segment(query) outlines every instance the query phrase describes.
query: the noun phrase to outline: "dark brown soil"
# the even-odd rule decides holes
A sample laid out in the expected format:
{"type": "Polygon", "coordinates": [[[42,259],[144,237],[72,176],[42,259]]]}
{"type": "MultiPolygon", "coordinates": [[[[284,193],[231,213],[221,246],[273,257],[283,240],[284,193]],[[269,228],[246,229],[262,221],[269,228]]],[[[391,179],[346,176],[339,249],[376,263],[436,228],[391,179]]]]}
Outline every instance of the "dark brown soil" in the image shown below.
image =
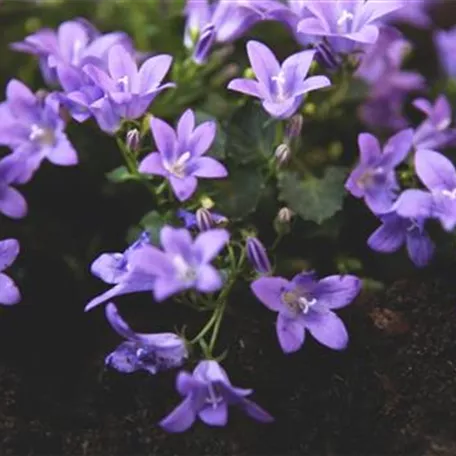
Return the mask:
{"type": "MultiPolygon", "coordinates": [[[[3,311],[0,320],[0,455],[77,455],[81,454],[112,455],[344,455],[401,455],[454,456],[456,452],[456,284],[449,273],[444,277],[397,283],[381,297],[359,299],[356,305],[342,313],[352,335],[350,347],[343,353],[334,353],[308,340],[300,353],[290,356],[281,354],[275,339],[273,316],[251,298],[235,300],[236,324],[228,317],[222,337],[232,345],[225,365],[235,385],[255,388],[255,399],[277,417],[273,425],[257,424],[235,410],[231,412],[229,425],[223,429],[208,428],[199,423],[184,435],[167,435],[155,424],[180,400],[174,390],[174,372],[154,377],[143,374],[123,375],[102,370],[103,356],[119,342],[103,320],[102,312],[85,315],[75,306],[65,304],[77,300],[77,293],[60,294],[70,282],[59,276],[52,304],[38,302],[3,311]]],[[[139,329],[157,330],[170,329],[166,324],[175,314],[172,304],[160,306],[143,305],[132,300],[132,304],[123,304],[121,309],[139,329]]]]}

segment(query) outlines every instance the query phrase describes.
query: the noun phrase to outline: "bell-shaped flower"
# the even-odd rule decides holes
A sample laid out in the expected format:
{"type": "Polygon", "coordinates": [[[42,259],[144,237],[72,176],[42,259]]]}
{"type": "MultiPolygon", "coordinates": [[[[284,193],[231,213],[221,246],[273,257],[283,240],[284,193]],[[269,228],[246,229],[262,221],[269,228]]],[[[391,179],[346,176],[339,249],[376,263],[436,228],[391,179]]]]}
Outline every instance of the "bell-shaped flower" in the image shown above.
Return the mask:
{"type": "Polygon", "coordinates": [[[247,398],[253,390],[239,388],[232,385],[225,370],[215,360],[203,360],[197,365],[192,374],[184,371],[178,374],[176,382],[176,388],[181,396],[184,397],[183,402],[179,405],[166,417],[160,423],[160,427],[169,432],[183,432],[189,429],[198,417],[206,424],[210,426],[226,426],[228,419],[228,405],[234,405],[241,409],[248,415],[258,421],[268,423],[273,421],[273,417],[254,402],[247,398]]]}
{"type": "Polygon", "coordinates": [[[311,91],[330,86],[330,80],[324,76],[313,76],[306,78],[316,51],[310,50],[304,51],[291,55],[281,65],[271,50],[265,45],[256,41],[248,41],[247,46],[247,51],[251,66],[256,76],[257,80],[238,78],[231,81],[228,85],[228,89],[243,93],[261,99],[264,109],[272,116],[278,118],[288,118],[295,114],[302,102],[305,94],[311,91]]]}

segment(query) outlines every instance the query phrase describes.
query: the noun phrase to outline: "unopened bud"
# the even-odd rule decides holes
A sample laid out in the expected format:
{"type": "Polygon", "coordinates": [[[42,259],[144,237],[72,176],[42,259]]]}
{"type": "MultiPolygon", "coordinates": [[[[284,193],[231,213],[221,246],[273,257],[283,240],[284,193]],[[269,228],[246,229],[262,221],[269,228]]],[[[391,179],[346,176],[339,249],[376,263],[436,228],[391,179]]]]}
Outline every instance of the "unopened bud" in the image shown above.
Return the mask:
{"type": "Polygon", "coordinates": [[[291,150],[289,146],[287,144],[283,143],[278,146],[275,151],[275,155],[277,162],[281,165],[285,164],[290,158],[291,154],[291,150]]]}
{"type": "Polygon", "coordinates": [[[248,237],[246,243],[246,248],[247,256],[250,262],[256,271],[263,274],[269,274],[272,270],[271,265],[265,248],[261,242],[257,238],[253,237],[248,237]]]}
{"type": "Polygon", "coordinates": [[[209,24],[205,26],[200,35],[197,42],[192,56],[193,60],[196,64],[201,65],[205,63],[210,52],[213,44],[215,40],[215,27],[213,24],[209,24]]]}
{"type": "Polygon", "coordinates": [[[279,211],[277,215],[277,221],[281,223],[286,224],[290,223],[291,220],[294,215],[293,211],[287,207],[282,207],[279,211]]]}
{"type": "Polygon", "coordinates": [[[206,231],[210,229],[214,226],[214,220],[209,210],[204,208],[199,208],[196,212],[196,223],[198,228],[201,232],[206,231]]]}
{"type": "Polygon", "coordinates": [[[286,137],[289,139],[296,138],[300,136],[303,124],[303,117],[301,114],[297,114],[293,116],[292,116],[290,120],[287,122],[286,133],[286,137]]]}
{"type": "Polygon", "coordinates": [[[135,129],[130,130],[127,132],[126,139],[126,144],[129,150],[134,152],[138,150],[140,143],[140,135],[139,131],[135,128],[135,129]]]}

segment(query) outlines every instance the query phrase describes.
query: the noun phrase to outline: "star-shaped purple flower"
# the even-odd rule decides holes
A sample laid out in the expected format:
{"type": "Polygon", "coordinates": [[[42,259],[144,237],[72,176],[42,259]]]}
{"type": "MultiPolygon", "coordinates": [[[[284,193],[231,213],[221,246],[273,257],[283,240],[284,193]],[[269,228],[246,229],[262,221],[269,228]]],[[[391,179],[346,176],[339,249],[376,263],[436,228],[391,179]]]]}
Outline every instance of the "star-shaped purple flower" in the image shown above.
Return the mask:
{"type": "Polygon", "coordinates": [[[172,295],[182,291],[194,288],[203,293],[211,293],[219,290],[223,284],[222,278],[217,270],[211,265],[212,261],[226,245],[229,239],[229,233],[223,229],[213,229],[200,233],[193,241],[189,231],[185,229],[176,229],[166,225],[160,232],[160,240],[163,250],[153,246],[146,246],[132,253],[130,259],[131,264],[133,269],[156,278],[153,289],[155,301],[163,301],[172,295]]]}
{"type": "Polygon", "coordinates": [[[400,132],[389,139],[382,150],[376,137],[368,133],[361,133],[358,137],[358,142],[360,154],[360,161],[350,175],[345,186],[348,191],[357,198],[364,198],[367,205],[374,213],[384,213],[389,212],[394,201],[396,194],[399,189],[394,170],[407,156],[412,146],[413,132],[412,128],[400,132]]]}
{"type": "Polygon", "coordinates": [[[402,217],[417,219],[434,218],[438,219],[446,231],[452,231],[456,226],[456,171],[454,166],[450,160],[443,155],[435,151],[420,149],[415,153],[415,167],[416,173],[421,181],[429,191],[414,189],[410,189],[403,192],[392,208],[402,217]]]}
{"type": "Polygon", "coordinates": [[[105,364],[114,368],[123,373],[131,373],[140,370],[145,370],[151,374],[181,366],[188,356],[188,352],[184,340],[174,333],[158,333],[154,334],[138,333],[134,332],[120,315],[116,307],[113,303],[107,303],[105,310],[106,317],[112,328],[122,337],[127,340],[122,343],[111,353],[105,358],[105,364]]]}
{"type": "Polygon", "coordinates": [[[315,54],[313,50],[303,51],[290,56],[281,65],[270,49],[265,45],[256,41],[248,41],[247,46],[247,51],[252,68],[258,80],[238,78],[233,80],[229,83],[228,88],[260,99],[265,110],[272,116],[278,118],[288,118],[295,114],[302,102],[304,95],[311,91],[327,87],[331,84],[328,78],[324,76],[314,76],[306,78],[315,54]]]}
{"type": "Polygon", "coordinates": [[[414,100],[413,105],[418,109],[425,114],[427,118],[416,128],[414,136],[414,145],[416,149],[429,149],[434,150],[456,145],[456,129],[450,127],[452,123],[452,111],[451,106],[448,100],[444,95],[440,95],[436,100],[434,104],[423,98],[414,100]]]}
{"type": "Polygon", "coordinates": [[[175,195],[181,201],[188,200],[197,188],[197,178],[222,178],[227,176],[227,170],[223,165],[213,158],[204,156],[215,139],[216,131],[216,126],[214,122],[210,121],[205,122],[195,128],[195,117],[193,111],[189,109],[181,116],[178,122],[176,131],[167,123],[157,118],[150,118],[150,126],[158,152],[153,152],[145,157],[140,164],[139,172],[162,176],[168,180],[175,195]]]}
{"type": "Polygon", "coordinates": [[[413,263],[418,267],[424,267],[429,263],[433,255],[435,248],[434,244],[425,230],[424,227],[425,220],[421,219],[416,220],[400,217],[395,211],[381,216],[382,225],[369,237],[368,242],[369,247],[378,252],[391,253],[396,251],[406,244],[408,254],[413,263]]]}
{"type": "Polygon", "coordinates": [[[240,408],[249,416],[261,422],[267,423],[273,421],[272,416],[247,397],[252,393],[252,389],[245,389],[234,387],[231,383],[225,370],[215,360],[205,360],[200,362],[191,374],[184,371],[177,374],[176,387],[180,395],[184,397],[183,402],[178,406],[165,418],[160,422],[160,426],[168,432],[183,432],[190,428],[198,417],[206,424],[212,426],[225,426],[228,420],[228,405],[234,405],[240,408]]]}
{"type": "Polygon", "coordinates": [[[13,280],[7,275],[2,272],[13,263],[18,256],[20,247],[18,241],[15,239],[6,239],[1,241],[0,242],[0,304],[5,305],[13,305],[18,303],[21,298],[19,290],[13,280]]]}
{"type": "Polygon", "coordinates": [[[313,16],[302,19],[298,25],[298,32],[324,37],[328,40],[332,48],[337,52],[351,52],[361,45],[376,43],[379,33],[378,21],[388,14],[404,6],[400,2],[394,1],[356,0],[317,0],[308,2],[307,8],[313,16]]]}
{"type": "Polygon", "coordinates": [[[352,302],[359,293],[361,286],[361,281],[356,277],[351,275],[337,276],[339,275],[330,276],[318,281],[313,273],[299,273],[291,281],[281,277],[262,277],[252,282],[251,289],[258,299],[269,309],[278,313],[276,328],[278,339],[282,350],[286,353],[294,352],[300,349],[304,342],[306,329],[320,343],[332,349],[341,350],[347,346],[348,336],[344,323],[333,311],[346,306],[352,302]]]}
{"type": "Polygon", "coordinates": [[[149,236],[147,232],[143,232],[134,243],[130,246],[122,253],[106,253],[102,254],[91,264],[91,273],[108,284],[114,285],[111,289],[93,298],[85,307],[86,312],[114,297],[131,293],[152,290],[155,282],[155,276],[136,270],[131,266],[131,258],[132,254],[150,244],[149,236]]]}

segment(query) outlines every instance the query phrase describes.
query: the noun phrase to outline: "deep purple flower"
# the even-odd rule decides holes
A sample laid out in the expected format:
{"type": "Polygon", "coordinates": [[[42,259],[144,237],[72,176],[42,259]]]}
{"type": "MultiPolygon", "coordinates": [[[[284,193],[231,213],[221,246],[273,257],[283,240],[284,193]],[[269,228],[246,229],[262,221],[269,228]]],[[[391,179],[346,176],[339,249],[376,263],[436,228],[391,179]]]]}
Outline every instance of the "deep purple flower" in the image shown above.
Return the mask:
{"type": "Polygon", "coordinates": [[[415,169],[418,176],[429,192],[423,190],[413,189],[407,190],[402,193],[392,208],[402,217],[417,219],[434,218],[438,219],[446,231],[452,231],[456,225],[456,171],[454,166],[450,160],[441,154],[432,150],[419,149],[415,155],[415,169]]]}
{"type": "Polygon", "coordinates": [[[223,229],[213,229],[200,233],[193,241],[189,231],[185,229],[176,229],[166,225],[160,231],[160,240],[163,250],[153,246],[146,246],[131,253],[131,262],[132,268],[148,276],[155,276],[153,291],[155,301],[162,301],[174,294],[188,289],[195,288],[201,292],[210,293],[217,291],[222,287],[222,279],[218,271],[210,264],[229,241],[229,233],[223,229]]]}
{"type": "Polygon", "coordinates": [[[268,257],[266,249],[262,243],[260,242],[258,238],[249,236],[246,241],[246,249],[247,257],[254,268],[258,273],[263,274],[268,274],[272,272],[272,268],[268,257]]]}
{"type": "Polygon", "coordinates": [[[414,136],[414,147],[417,149],[430,149],[434,150],[456,145],[456,129],[450,127],[452,123],[452,113],[451,106],[447,99],[444,95],[440,95],[436,100],[434,104],[425,99],[421,98],[414,100],[413,105],[425,114],[427,118],[416,128],[414,136]]]}
{"type": "Polygon", "coordinates": [[[396,252],[405,242],[409,257],[417,267],[423,267],[427,265],[432,258],[435,248],[434,244],[424,229],[424,220],[420,219],[416,220],[402,217],[393,212],[381,216],[382,225],[369,237],[368,242],[369,247],[378,252],[389,253],[396,252]]]}
{"type": "Polygon", "coordinates": [[[105,302],[116,296],[143,291],[150,291],[154,288],[155,276],[139,271],[132,267],[131,260],[132,254],[150,244],[149,233],[143,232],[134,243],[130,246],[122,253],[106,253],[102,254],[91,264],[91,273],[108,284],[114,285],[111,289],[92,299],[85,307],[85,311],[89,311],[100,304],[105,302]]]}
{"type": "Polygon", "coordinates": [[[384,213],[389,212],[399,187],[396,178],[394,169],[407,157],[412,145],[413,129],[408,129],[400,132],[389,139],[382,150],[376,137],[368,133],[363,133],[358,136],[358,142],[360,154],[360,161],[350,175],[345,186],[350,193],[357,198],[364,198],[366,205],[375,213],[384,213]]]}
{"type": "Polygon", "coordinates": [[[378,21],[386,15],[402,7],[400,3],[396,1],[352,0],[319,0],[308,2],[307,9],[313,16],[301,20],[298,25],[298,32],[325,37],[336,52],[351,52],[361,45],[376,43],[379,33],[378,21]]]}
{"type": "Polygon", "coordinates": [[[24,217],[26,214],[28,209],[26,200],[19,191],[12,187],[11,184],[17,182],[17,178],[21,170],[21,166],[16,155],[10,154],[0,160],[0,212],[11,218],[18,219],[24,217]]]}
{"type": "Polygon", "coordinates": [[[179,373],[176,380],[176,389],[185,400],[178,406],[165,418],[160,422],[160,426],[169,432],[183,432],[190,428],[198,417],[206,424],[212,426],[225,426],[228,419],[228,405],[234,405],[239,407],[247,414],[258,421],[267,423],[273,421],[272,416],[246,397],[252,393],[252,389],[241,389],[232,385],[225,370],[215,360],[205,360],[200,362],[191,374],[184,371],[179,373]]]}
{"type": "Polygon", "coordinates": [[[10,44],[12,49],[36,55],[40,60],[40,64],[43,76],[49,84],[54,84],[58,81],[57,66],[64,65],[79,68],[93,59],[105,59],[108,51],[114,44],[121,44],[129,49],[133,49],[131,40],[125,33],[115,32],[101,35],[91,24],[84,20],[64,21],[56,31],[49,29],[42,29],[26,37],[24,41],[10,44]]]}
{"type": "Polygon", "coordinates": [[[113,303],[107,303],[105,310],[106,317],[112,328],[122,337],[127,340],[122,343],[111,353],[105,358],[105,364],[114,368],[123,373],[131,373],[140,370],[145,370],[151,374],[181,366],[188,356],[188,352],[184,340],[174,333],[158,333],[154,334],[138,333],[134,332],[120,315],[116,307],[113,303]]]}
{"type": "Polygon", "coordinates": [[[0,304],[5,305],[13,305],[18,303],[21,298],[20,293],[15,283],[10,277],[2,272],[13,263],[18,256],[20,247],[18,241],[15,239],[6,239],[1,241],[0,242],[0,304]]]}
{"type": "Polygon", "coordinates": [[[228,175],[225,167],[213,158],[204,156],[215,139],[216,131],[216,124],[211,121],[205,122],[195,128],[195,117],[193,111],[189,109],[181,117],[178,122],[176,131],[167,123],[157,118],[150,118],[150,126],[158,152],[154,152],[146,156],[139,165],[139,172],[162,176],[168,180],[176,197],[181,201],[188,200],[197,188],[197,178],[222,178],[228,175]]]}
{"type": "Polygon", "coordinates": [[[441,66],[449,78],[456,78],[456,62],[454,56],[456,53],[456,25],[454,27],[448,30],[439,30],[434,33],[434,41],[437,51],[441,66]]]}
{"type": "Polygon", "coordinates": [[[173,58],[169,55],[157,55],[146,60],[139,69],[132,55],[121,45],[115,45],[110,48],[108,55],[108,71],[106,72],[98,66],[90,63],[84,66],[84,70],[97,86],[102,89],[106,96],[112,103],[115,112],[120,116],[127,119],[135,119],[142,116],[158,93],[167,88],[174,87],[173,83],[161,84],[171,65],[173,58]]]}
{"type": "Polygon", "coordinates": [[[300,349],[304,342],[306,329],[320,343],[332,349],[341,350],[347,346],[348,336],[346,329],[342,321],[332,310],[344,307],[352,302],[359,293],[361,286],[361,282],[357,277],[350,275],[339,276],[339,275],[330,276],[318,281],[313,273],[300,273],[290,281],[281,277],[262,277],[254,281],[251,285],[252,291],[261,302],[272,311],[278,312],[276,328],[277,334],[282,350],[286,353],[294,352],[300,349]]]}
{"type": "Polygon", "coordinates": [[[295,114],[303,100],[304,95],[311,91],[326,87],[331,84],[328,78],[324,76],[318,76],[306,77],[315,54],[313,50],[304,51],[291,55],[280,65],[272,51],[265,45],[256,41],[248,41],[247,46],[247,51],[251,65],[258,80],[240,78],[232,80],[227,88],[261,99],[264,108],[271,116],[279,118],[287,118],[295,114]]]}
{"type": "MultiPolygon", "coordinates": [[[[181,209],[178,209],[176,214],[184,223],[185,228],[190,229],[198,227],[197,218],[195,213],[181,209]]],[[[219,226],[224,224],[228,222],[228,218],[221,214],[209,211],[214,225],[219,226]]]]}
{"type": "Polygon", "coordinates": [[[16,163],[20,170],[17,174],[16,181],[20,183],[28,182],[43,160],[47,159],[55,165],[68,166],[77,164],[78,160],[76,152],[64,132],[65,124],[59,113],[59,104],[52,96],[48,96],[43,99],[34,95],[22,82],[13,79],[8,83],[6,91],[7,101],[0,106],[0,145],[5,145],[14,150],[14,154],[17,158],[16,163]]]}

